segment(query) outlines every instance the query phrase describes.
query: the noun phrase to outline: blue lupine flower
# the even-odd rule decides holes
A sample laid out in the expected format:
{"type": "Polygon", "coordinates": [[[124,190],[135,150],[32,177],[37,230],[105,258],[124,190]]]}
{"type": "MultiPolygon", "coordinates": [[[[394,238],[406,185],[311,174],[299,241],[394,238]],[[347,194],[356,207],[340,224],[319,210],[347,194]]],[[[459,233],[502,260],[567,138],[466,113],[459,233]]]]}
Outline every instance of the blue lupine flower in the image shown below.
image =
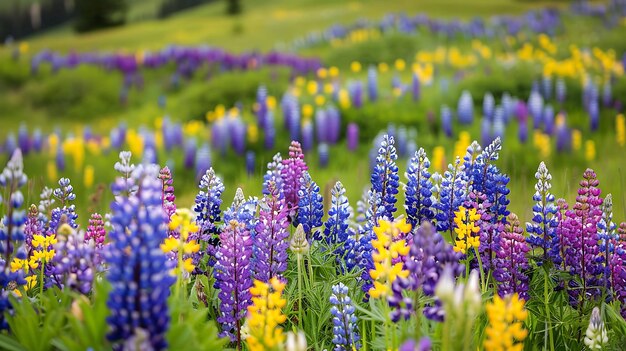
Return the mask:
{"type": "Polygon", "coordinates": [[[595,131],[598,129],[599,125],[599,119],[600,115],[598,101],[597,99],[592,99],[591,101],[590,99],[588,106],[588,110],[590,121],[590,127],[591,131],[595,131]]]}
{"type": "Polygon", "coordinates": [[[330,297],[330,301],[333,306],[331,308],[331,313],[333,316],[333,339],[332,341],[335,345],[334,351],[348,351],[360,349],[360,337],[358,331],[357,318],[355,314],[355,309],[348,294],[349,288],[342,283],[332,286],[332,293],[330,297]]]}
{"type": "Polygon", "coordinates": [[[214,265],[216,249],[219,242],[219,236],[221,229],[218,225],[221,219],[221,214],[222,194],[225,188],[221,179],[217,176],[212,168],[209,168],[203,176],[198,187],[200,190],[196,196],[194,210],[197,214],[196,219],[196,223],[200,229],[196,234],[199,243],[206,242],[206,251],[209,256],[209,264],[214,265]]]}
{"type": "Polygon", "coordinates": [[[115,163],[114,168],[120,175],[111,186],[113,194],[117,198],[127,197],[133,194],[137,191],[137,186],[132,176],[132,175],[136,168],[134,164],[131,164],[130,160],[132,155],[130,151],[121,151],[119,154],[120,161],[115,163]]]}
{"type": "Polygon", "coordinates": [[[366,220],[364,224],[358,228],[358,236],[355,236],[355,241],[357,242],[355,252],[355,260],[358,266],[362,270],[361,279],[363,282],[362,289],[366,294],[365,298],[368,299],[368,291],[373,285],[369,270],[374,268],[372,253],[373,248],[371,242],[374,237],[373,229],[378,223],[378,219],[383,217],[384,211],[384,207],[378,205],[380,202],[380,194],[370,189],[368,192],[367,201],[366,220]]]}
{"type": "Polygon", "coordinates": [[[293,224],[296,227],[300,224],[302,224],[308,242],[311,240],[312,235],[319,236],[312,233],[314,229],[322,226],[322,218],[324,214],[323,207],[323,198],[320,194],[320,188],[312,179],[308,171],[304,171],[300,181],[300,188],[298,192],[299,202],[297,215],[293,224]]]}
{"type": "Polygon", "coordinates": [[[0,175],[0,184],[7,192],[8,198],[4,199],[6,212],[2,219],[3,226],[0,227],[0,255],[3,257],[0,260],[0,286],[3,290],[0,294],[0,329],[8,329],[8,325],[4,317],[6,312],[12,308],[8,299],[8,291],[7,287],[9,283],[14,282],[18,285],[22,285],[26,284],[23,270],[11,271],[10,263],[14,257],[20,259],[26,259],[27,254],[24,244],[25,237],[24,230],[24,225],[26,221],[26,214],[22,207],[25,198],[19,189],[27,183],[27,178],[23,171],[23,161],[22,154],[20,149],[15,149],[6,167],[0,175]]]}
{"type": "Polygon", "coordinates": [[[420,97],[420,81],[418,75],[414,72],[412,76],[411,88],[412,96],[413,101],[419,101],[420,97]]]}
{"type": "Polygon", "coordinates": [[[283,160],[280,153],[278,153],[273,156],[272,161],[268,163],[267,167],[267,171],[264,176],[263,187],[263,194],[269,194],[267,187],[270,181],[271,182],[275,183],[277,187],[282,187],[282,178],[283,160]]]}
{"type": "Polygon", "coordinates": [[[616,231],[617,226],[613,221],[613,208],[612,195],[608,193],[602,204],[602,216],[597,225],[598,232],[600,256],[604,262],[603,261],[604,274],[602,275],[607,289],[611,289],[613,271],[612,273],[611,265],[612,257],[615,252],[615,245],[618,241],[619,237],[616,231]]]}
{"type": "Polygon", "coordinates": [[[558,102],[562,104],[564,103],[566,96],[566,89],[567,91],[566,85],[563,79],[564,78],[559,77],[556,83],[556,88],[555,86],[556,92],[556,97],[558,102]]]}
{"type": "Polygon", "coordinates": [[[556,215],[558,211],[555,201],[555,196],[550,192],[552,177],[544,163],[545,162],[541,162],[535,175],[537,182],[535,186],[536,191],[533,196],[534,205],[532,223],[526,223],[526,230],[529,234],[527,241],[531,246],[543,248],[543,259],[538,261],[540,265],[549,260],[551,260],[555,265],[559,265],[561,261],[559,241],[557,234],[558,219],[556,215]]]}
{"type": "Polygon", "coordinates": [[[498,105],[495,109],[493,119],[493,137],[503,139],[505,132],[505,120],[504,111],[502,107],[498,105]]]}
{"type": "Polygon", "coordinates": [[[384,135],[379,147],[375,165],[371,177],[372,190],[380,195],[378,206],[383,207],[383,217],[393,220],[393,215],[396,210],[395,204],[397,200],[395,196],[398,192],[399,181],[398,168],[395,162],[397,158],[396,150],[394,144],[394,137],[387,135],[384,135]]]}
{"type": "Polygon", "coordinates": [[[448,164],[448,169],[444,174],[441,180],[439,191],[439,200],[434,206],[437,211],[435,217],[437,221],[436,227],[438,232],[449,231],[452,241],[455,238],[453,233],[454,223],[454,213],[465,200],[467,196],[467,181],[463,176],[463,168],[460,159],[457,157],[454,164],[448,164]]]}
{"type": "Polygon", "coordinates": [[[458,102],[457,112],[458,118],[460,123],[466,125],[471,124],[473,120],[473,107],[474,109],[473,100],[470,91],[464,90],[461,95],[458,102]]]}
{"type": "Polygon", "coordinates": [[[160,350],[168,348],[165,336],[170,320],[167,301],[171,286],[175,279],[170,273],[167,256],[160,250],[160,245],[166,237],[165,216],[161,204],[161,185],[157,178],[158,166],[150,165],[143,168],[138,180],[140,190],[130,196],[118,199],[111,204],[112,215],[111,219],[112,229],[109,234],[111,241],[105,254],[105,258],[109,268],[107,277],[112,286],[107,302],[111,315],[106,319],[111,329],[106,338],[115,343],[122,342],[133,336],[137,328],[147,331],[149,343],[153,349],[160,350]]]}
{"type": "MultiPolygon", "coordinates": [[[[342,183],[338,181],[331,191],[331,206],[328,212],[328,218],[325,224],[324,233],[324,238],[328,244],[343,244],[346,240],[348,236],[349,216],[350,216],[348,198],[347,200],[346,191],[342,183]]],[[[316,240],[320,240],[319,236],[316,240]]]]}
{"type": "Polygon", "coordinates": [[[197,150],[195,163],[196,169],[196,179],[202,175],[210,168],[211,168],[212,164],[211,150],[208,143],[205,143],[197,150]]]}
{"type": "Polygon", "coordinates": [[[495,107],[495,100],[492,94],[488,92],[484,95],[483,102],[483,117],[487,119],[492,119],[495,107]]]}
{"type": "Polygon", "coordinates": [[[545,74],[542,78],[542,94],[544,99],[546,100],[550,100],[552,95],[552,81],[550,76],[545,74]]]}
{"type": "Polygon", "coordinates": [[[46,272],[51,283],[63,288],[71,289],[86,295],[90,293],[95,275],[96,271],[97,260],[95,246],[94,242],[85,241],[85,233],[65,226],[58,231],[60,232],[67,228],[69,232],[61,233],[65,240],[59,240],[54,247],[55,251],[55,255],[50,263],[50,270],[46,272]]]}
{"type": "Polygon", "coordinates": [[[445,105],[444,104],[441,108],[440,113],[442,129],[447,137],[452,137],[452,113],[450,109],[445,105]]]}
{"type": "Polygon", "coordinates": [[[430,166],[430,162],[423,148],[420,148],[411,159],[406,173],[405,174],[408,180],[405,189],[405,208],[407,216],[407,220],[414,229],[417,226],[424,220],[431,221],[434,217],[434,213],[432,209],[432,183],[430,180],[431,175],[428,170],[430,166]]]}
{"type": "Polygon", "coordinates": [[[553,107],[550,105],[546,105],[544,109],[543,118],[544,126],[544,130],[546,134],[552,135],[554,131],[555,115],[553,107]]]}
{"type": "Polygon", "coordinates": [[[542,119],[544,102],[543,97],[537,92],[531,92],[528,102],[528,108],[530,113],[533,118],[533,128],[536,129],[540,128],[541,123],[542,119]]]}
{"type": "Polygon", "coordinates": [[[73,187],[70,183],[70,179],[66,178],[62,178],[58,181],[59,187],[53,190],[53,195],[57,200],[60,206],[52,209],[47,229],[47,235],[55,234],[61,224],[66,223],[70,225],[74,230],[78,227],[76,220],[78,217],[75,210],[75,205],[70,205],[70,201],[75,200],[76,196],[73,192],[73,187]]]}

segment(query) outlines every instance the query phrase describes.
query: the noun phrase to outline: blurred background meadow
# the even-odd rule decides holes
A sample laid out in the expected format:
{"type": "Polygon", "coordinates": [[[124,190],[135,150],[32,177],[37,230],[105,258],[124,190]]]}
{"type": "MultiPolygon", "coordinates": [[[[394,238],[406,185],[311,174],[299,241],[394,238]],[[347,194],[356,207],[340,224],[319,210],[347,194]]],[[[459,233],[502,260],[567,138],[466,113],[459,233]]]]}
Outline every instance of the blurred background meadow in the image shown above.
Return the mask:
{"type": "Polygon", "coordinates": [[[381,1],[279,0],[255,1],[145,0],[5,0],[0,3],[0,162],[4,165],[16,147],[23,149],[29,182],[25,203],[37,203],[43,185],[54,186],[60,177],[70,177],[77,193],[77,211],[82,224],[93,211],[105,212],[112,197],[108,189],[115,176],[114,166],[120,150],[131,150],[134,162],[155,161],[172,169],[179,208],[192,206],[199,178],[211,166],[226,183],[225,199],[231,199],[238,186],[248,195],[260,196],[266,165],[278,151],[286,156],[290,140],[301,141],[310,173],[329,199],[330,189],[338,179],[345,185],[350,202],[354,204],[369,185],[371,167],[382,132],[395,135],[401,175],[417,148],[424,148],[431,161],[431,171],[443,172],[475,139],[484,147],[499,136],[504,144],[497,165],[510,176],[510,210],[526,220],[532,217],[534,175],[542,159],[553,173],[553,193],[570,201],[574,200],[578,182],[587,166],[597,171],[603,193],[614,193],[614,212],[621,218],[626,217],[623,153],[626,149],[626,122],[622,113],[626,90],[624,75],[626,44],[626,1],[452,0],[381,1]]]}

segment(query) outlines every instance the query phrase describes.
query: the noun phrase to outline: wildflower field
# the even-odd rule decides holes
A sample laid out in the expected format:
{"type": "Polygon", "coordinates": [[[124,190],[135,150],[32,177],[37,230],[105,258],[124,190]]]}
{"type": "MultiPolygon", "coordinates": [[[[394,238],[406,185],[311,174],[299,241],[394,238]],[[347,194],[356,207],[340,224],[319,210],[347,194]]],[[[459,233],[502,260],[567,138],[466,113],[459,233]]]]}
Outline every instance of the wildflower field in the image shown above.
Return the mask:
{"type": "Polygon", "coordinates": [[[243,1],[244,13],[225,17],[222,4],[208,3],[162,19],[144,19],[157,1],[131,2],[131,21],[126,26],[77,35],[63,26],[20,40],[6,40],[0,48],[0,214],[0,350],[9,350],[551,350],[624,350],[626,346],[626,180],[622,167],[626,148],[626,40],[626,1],[524,1],[520,0],[352,1],[275,0],[263,2],[243,1]]]}

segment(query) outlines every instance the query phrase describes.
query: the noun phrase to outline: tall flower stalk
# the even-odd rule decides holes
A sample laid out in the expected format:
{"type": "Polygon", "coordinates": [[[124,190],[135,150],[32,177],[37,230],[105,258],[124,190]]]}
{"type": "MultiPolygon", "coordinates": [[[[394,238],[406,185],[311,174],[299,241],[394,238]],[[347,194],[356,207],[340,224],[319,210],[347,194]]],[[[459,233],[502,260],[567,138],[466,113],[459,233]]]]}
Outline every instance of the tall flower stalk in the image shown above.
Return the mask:
{"type": "Polygon", "coordinates": [[[289,225],[287,218],[288,212],[283,193],[278,189],[274,183],[270,183],[268,187],[269,194],[265,195],[260,204],[259,214],[259,218],[255,228],[256,234],[254,241],[254,257],[255,261],[254,274],[255,279],[265,283],[269,282],[270,278],[275,277],[280,277],[287,268],[287,249],[289,245],[289,233],[287,229],[289,225]]]}

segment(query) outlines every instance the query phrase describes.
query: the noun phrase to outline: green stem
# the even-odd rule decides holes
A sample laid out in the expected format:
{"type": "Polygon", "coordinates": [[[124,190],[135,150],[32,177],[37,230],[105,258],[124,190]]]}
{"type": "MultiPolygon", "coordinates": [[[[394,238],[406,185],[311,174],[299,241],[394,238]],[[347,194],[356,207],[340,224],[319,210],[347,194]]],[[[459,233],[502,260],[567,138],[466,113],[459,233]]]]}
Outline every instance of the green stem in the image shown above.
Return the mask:
{"type": "Polygon", "coordinates": [[[468,319],[466,315],[465,322],[464,336],[463,339],[464,339],[463,344],[464,342],[463,349],[465,351],[469,351],[473,348],[471,348],[472,343],[471,339],[473,335],[472,332],[472,328],[473,320],[469,318],[468,319]]]}
{"type": "Polygon", "coordinates": [[[546,316],[546,330],[548,335],[550,347],[550,351],[554,351],[554,346],[553,333],[551,325],[551,321],[549,301],[549,274],[548,269],[544,261],[545,278],[544,276],[544,300],[546,316]]]}
{"type": "Polygon", "coordinates": [[[448,351],[449,349],[449,340],[450,342],[449,327],[450,319],[452,319],[448,317],[451,316],[449,312],[451,312],[446,307],[446,317],[443,324],[442,337],[441,336],[442,344],[441,351],[448,351]]]}
{"type": "Polygon", "coordinates": [[[298,324],[299,330],[302,330],[302,268],[301,270],[302,262],[302,256],[301,254],[297,254],[297,263],[298,283],[297,281],[298,287],[298,324]]]}
{"type": "Polygon", "coordinates": [[[479,269],[479,274],[481,285],[481,293],[483,293],[484,294],[486,290],[484,273],[483,271],[483,267],[480,255],[478,251],[478,248],[474,247],[474,251],[478,261],[479,269]]]}
{"type": "Polygon", "coordinates": [[[312,288],[314,284],[315,281],[313,271],[312,264],[312,260],[310,251],[309,250],[308,257],[308,268],[309,272],[310,288],[312,288]]]}
{"type": "Polygon", "coordinates": [[[40,280],[40,295],[44,294],[43,293],[44,287],[44,269],[46,262],[44,258],[41,262],[40,277],[39,282],[40,280]]]}

